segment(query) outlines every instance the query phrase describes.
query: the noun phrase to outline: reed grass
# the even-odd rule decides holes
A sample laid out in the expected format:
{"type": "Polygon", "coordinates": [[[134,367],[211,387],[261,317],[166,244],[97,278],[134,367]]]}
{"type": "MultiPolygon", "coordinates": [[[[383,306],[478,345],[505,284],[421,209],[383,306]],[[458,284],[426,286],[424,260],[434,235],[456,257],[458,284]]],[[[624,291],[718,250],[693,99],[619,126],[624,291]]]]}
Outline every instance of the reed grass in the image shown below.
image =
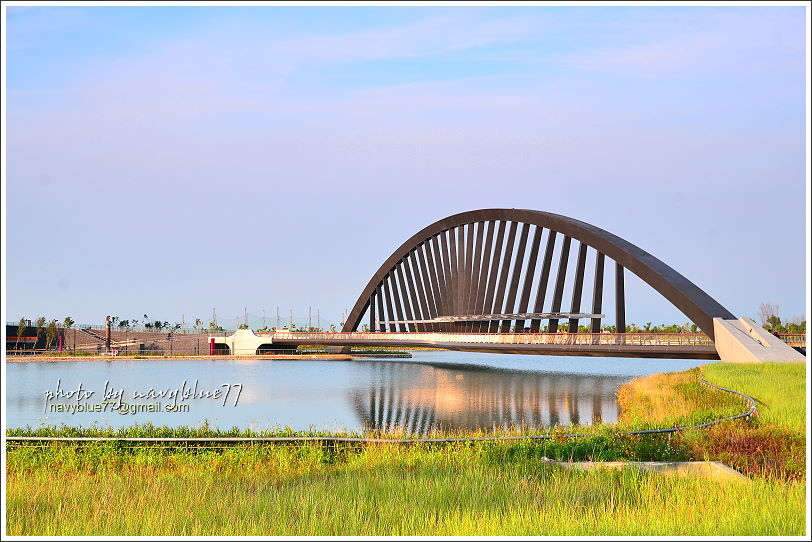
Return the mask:
{"type": "Polygon", "coordinates": [[[374,445],[333,461],[313,444],[298,448],[257,446],[214,452],[168,454],[145,448],[134,454],[122,454],[94,445],[97,460],[78,465],[74,458],[83,455],[71,446],[53,446],[45,462],[31,463],[38,454],[16,448],[11,455],[7,477],[7,532],[11,535],[355,535],[796,535],[803,534],[804,483],[781,483],[766,479],[737,483],[626,471],[572,472],[539,460],[532,447],[499,442],[443,446],[374,445]]]}
{"type": "Polygon", "coordinates": [[[621,411],[619,419],[619,427],[630,430],[657,427],[682,427],[699,425],[745,412],[749,409],[746,401],[740,396],[704,385],[700,381],[703,375],[699,367],[684,372],[656,374],[634,379],[620,388],[617,395],[621,411]]]}

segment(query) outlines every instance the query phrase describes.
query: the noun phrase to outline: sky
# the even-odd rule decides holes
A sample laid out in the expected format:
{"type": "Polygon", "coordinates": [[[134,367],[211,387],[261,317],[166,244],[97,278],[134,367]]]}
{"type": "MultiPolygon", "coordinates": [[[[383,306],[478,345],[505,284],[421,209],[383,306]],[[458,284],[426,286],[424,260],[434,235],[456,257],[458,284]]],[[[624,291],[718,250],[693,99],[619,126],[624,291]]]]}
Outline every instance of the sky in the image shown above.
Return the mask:
{"type": "MultiPolygon", "coordinates": [[[[736,315],[757,318],[760,303],[776,303],[785,319],[806,316],[806,78],[805,7],[793,7],[311,6],[131,6],[6,6],[5,183],[6,320],[71,317],[78,323],[101,324],[105,315],[190,322],[211,319],[213,308],[221,324],[288,312],[300,323],[318,310],[322,326],[338,323],[382,262],[414,232],[450,214],[481,208],[527,208],[563,214],[598,226],[640,246],[679,271],[736,315]]],[[[627,285],[627,322],[682,323],[688,319],[649,287],[632,279],[627,285]]]]}

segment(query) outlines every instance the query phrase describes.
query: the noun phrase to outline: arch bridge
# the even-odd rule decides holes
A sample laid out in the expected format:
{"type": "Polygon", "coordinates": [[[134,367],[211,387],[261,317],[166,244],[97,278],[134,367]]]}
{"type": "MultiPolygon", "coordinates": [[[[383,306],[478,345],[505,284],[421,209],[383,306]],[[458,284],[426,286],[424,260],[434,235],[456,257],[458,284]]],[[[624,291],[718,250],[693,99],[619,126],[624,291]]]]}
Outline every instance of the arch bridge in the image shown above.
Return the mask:
{"type": "Polygon", "coordinates": [[[340,333],[276,333],[262,340],[281,346],[308,344],[349,347],[355,345],[428,346],[467,351],[574,355],[648,357],[676,357],[738,361],[771,361],[797,359],[803,356],[746,318],[739,319],[686,277],[644,250],[605,230],[579,220],[547,212],[518,209],[484,209],[455,214],[427,226],[400,245],[375,272],[353,306],[340,333]],[[627,333],[625,280],[630,272],[654,289],[696,324],[701,333],[653,334],[627,333]],[[611,305],[615,316],[610,322],[603,312],[611,305]]]}

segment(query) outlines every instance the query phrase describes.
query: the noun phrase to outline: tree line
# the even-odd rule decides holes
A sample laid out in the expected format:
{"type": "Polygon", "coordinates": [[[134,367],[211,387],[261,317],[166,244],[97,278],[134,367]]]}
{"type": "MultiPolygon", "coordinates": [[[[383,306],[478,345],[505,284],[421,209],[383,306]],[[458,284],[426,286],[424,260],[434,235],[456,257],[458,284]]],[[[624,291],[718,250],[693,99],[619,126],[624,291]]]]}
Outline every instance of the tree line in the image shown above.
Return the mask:
{"type": "MultiPolygon", "coordinates": [[[[763,328],[775,333],[806,334],[806,320],[798,317],[785,321],[779,316],[780,310],[778,305],[771,303],[762,303],[759,308],[759,315],[763,328]]],[[[167,320],[153,319],[144,313],[143,318],[133,318],[123,319],[118,316],[110,316],[111,325],[123,331],[131,330],[140,324],[148,331],[165,331],[172,332],[181,329],[182,325],[178,322],[171,324],[167,320]]],[[[668,324],[652,325],[651,321],[642,326],[632,323],[626,325],[626,333],[699,333],[698,325],[689,322],[682,324],[668,324]]],[[[47,320],[43,315],[34,321],[37,344],[44,335],[46,349],[50,349],[59,336],[60,322],[56,319],[47,320]]],[[[212,321],[206,326],[200,318],[196,318],[192,328],[200,333],[225,331],[223,327],[212,321]]],[[[17,347],[31,321],[25,318],[20,318],[17,329],[17,347]]],[[[315,332],[324,331],[321,327],[297,328],[295,324],[285,328],[289,331],[308,331],[315,332]]],[[[72,328],[75,323],[71,316],[66,316],[61,323],[61,327],[67,330],[72,328]]],[[[601,326],[601,332],[615,333],[618,329],[613,325],[601,326]]],[[[578,333],[588,333],[592,330],[589,325],[579,325],[578,333]]],[[[266,326],[256,331],[277,331],[275,327],[266,326]]],[[[546,325],[540,328],[540,332],[548,332],[550,328],[546,325]]],[[[369,331],[369,324],[363,324],[362,331],[369,331]]],[[[336,332],[335,326],[331,325],[329,331],[336,332]]],[[[244,323],[240,328],[248,328],[244,323]]],[[[511,332],[518,331],[511,328],[511,332]]]]}
{"type": "Polygon", "coordinates": [[[789,321],[783,321],[779,315],[780,311],[780,307],[776,304],[770,303],[762,303],[759,308],[759,316],[763,327],[769,331],[777,333],[806,334],[806,320],[796,317],[789,321]]]}
{"type": "MultiPolygon", "coordinates": [[[[30,326],[35,327],[36,333],[36,340],[38,344],[40,340],[45,335],[46,349],[50,349],[59,335],[59,324],[57,320],[53,319],[49,321],[43,316],[35,320],[34,325],[31,326],[31,321],[23,317],[19,319],[16,335],[16,340],[15,348],[18,348],[20,341],[24,335],[26,328],[30,326]]],[[[71,317],[65,317],[62,323],[63,328],[68,329],[73,326],[74,322],[71,317]]]]}

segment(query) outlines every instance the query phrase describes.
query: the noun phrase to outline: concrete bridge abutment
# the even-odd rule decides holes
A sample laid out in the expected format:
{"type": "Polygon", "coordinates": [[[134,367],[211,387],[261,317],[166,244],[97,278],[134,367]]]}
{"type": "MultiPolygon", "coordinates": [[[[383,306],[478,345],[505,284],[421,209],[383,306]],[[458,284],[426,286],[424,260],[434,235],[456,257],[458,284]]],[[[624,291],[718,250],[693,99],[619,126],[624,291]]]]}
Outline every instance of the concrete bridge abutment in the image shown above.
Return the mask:
{"type": "Polygon", "coordinates": [[[805,357],[780,339],[750,319],[742,318],[735,320],[716,317],[713,321],[714,327],[714,343],[721,361],[733,363],[793,362],[805,362],[805,357]]]}

